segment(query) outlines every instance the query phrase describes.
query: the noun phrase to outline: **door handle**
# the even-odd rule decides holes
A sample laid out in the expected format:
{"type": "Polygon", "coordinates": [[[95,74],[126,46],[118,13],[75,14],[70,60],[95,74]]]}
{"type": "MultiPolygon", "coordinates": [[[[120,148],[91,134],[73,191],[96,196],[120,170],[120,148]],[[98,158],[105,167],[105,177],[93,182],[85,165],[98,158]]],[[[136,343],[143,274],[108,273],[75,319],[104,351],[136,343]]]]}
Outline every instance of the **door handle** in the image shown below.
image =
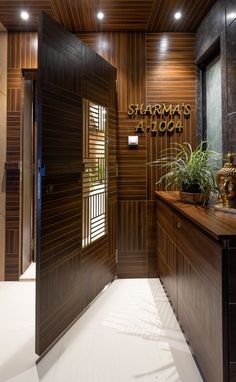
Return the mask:
{"type": "Polygon", "coordinates": [[[53,193],[54,191],[54,185],[52,184],[48,184],[45,189],[45,193],[50,194],[48,193],[53,193]]]}

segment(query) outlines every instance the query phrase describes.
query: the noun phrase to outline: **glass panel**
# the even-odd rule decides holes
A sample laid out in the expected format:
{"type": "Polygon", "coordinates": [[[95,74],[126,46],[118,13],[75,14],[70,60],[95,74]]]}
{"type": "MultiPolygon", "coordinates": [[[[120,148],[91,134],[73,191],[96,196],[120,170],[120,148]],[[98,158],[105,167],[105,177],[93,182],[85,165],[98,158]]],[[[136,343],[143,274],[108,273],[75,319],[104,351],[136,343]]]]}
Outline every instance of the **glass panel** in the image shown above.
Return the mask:
{"type": "Polygon", "coordinates": [[[210,145],[210,148],[222,154],[222,111],[221,88],[221,61],[220,57],[218,57],[206,67],[206,108],[207,140],[210,145]]]}
{"type": "Polygon", "coordinates": [[[105,107],[93,103],[87,100],[84,100],[83,105],[83,113],[84,117],[83,124],[83,161],[84,165],[83,178],[83,229],[82,246],[83,248],[107,233],[107,221],[108,217],[107,198],[108,182],[107,159],[107,112],[105,107]]]}

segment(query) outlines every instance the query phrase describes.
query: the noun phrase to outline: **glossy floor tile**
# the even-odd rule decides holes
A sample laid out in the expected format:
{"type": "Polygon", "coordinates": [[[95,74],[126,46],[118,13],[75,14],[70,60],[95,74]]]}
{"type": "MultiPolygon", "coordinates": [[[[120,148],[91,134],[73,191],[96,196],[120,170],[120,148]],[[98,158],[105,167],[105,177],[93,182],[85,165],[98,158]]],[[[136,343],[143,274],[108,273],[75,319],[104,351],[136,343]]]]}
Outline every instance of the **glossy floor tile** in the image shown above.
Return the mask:
{"type": "Polygon", "coordinates": [[[25,282],[17,283],[0,283],[0,301],[1,311],[5,313],[0,318],[0,382],[129,382],[134,381],[147,382],[151,381],[164,382],[198,382],[202,380],[185,340],[161,285],[158,279],[115,280],[96,300],[76,323],[43,359],[35,366],[37,357],[34,353],[34,283],[25,282]]]}
{"type": "Polygon", "coordinates": [[[19,281],[34,281],[36,278],[36,263],[34,262],[33,261],[30,265],[22,275],[20,276],[19,281]]]}

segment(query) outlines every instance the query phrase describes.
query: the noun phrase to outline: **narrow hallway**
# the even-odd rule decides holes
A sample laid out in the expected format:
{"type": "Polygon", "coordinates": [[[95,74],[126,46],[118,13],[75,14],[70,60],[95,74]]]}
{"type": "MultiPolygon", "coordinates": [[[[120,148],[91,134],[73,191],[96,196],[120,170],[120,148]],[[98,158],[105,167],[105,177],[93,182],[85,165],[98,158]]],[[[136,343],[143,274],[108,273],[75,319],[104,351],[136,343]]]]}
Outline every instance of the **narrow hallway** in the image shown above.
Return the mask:
{"type": "Polygon", "coordinates": [[[202,381],[201,377],[159,280],[155,279],[121,279],[113,282],[95,301],[83,315],[44,358],[35,367],[36,356],[33,349],[34,341],[34,283],[0,283],[0,302],[3,313],[0,318],[0,382],[121,382],[142,381],[175,382],[198,382],[202,381]]]}

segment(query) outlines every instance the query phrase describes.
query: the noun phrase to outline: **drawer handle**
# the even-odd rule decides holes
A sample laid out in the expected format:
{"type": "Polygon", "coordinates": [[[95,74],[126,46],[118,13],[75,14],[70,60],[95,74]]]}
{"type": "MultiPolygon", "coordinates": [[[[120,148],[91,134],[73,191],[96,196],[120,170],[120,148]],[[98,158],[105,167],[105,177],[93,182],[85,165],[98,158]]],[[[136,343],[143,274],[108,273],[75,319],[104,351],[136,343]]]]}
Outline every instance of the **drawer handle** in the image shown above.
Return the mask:
{"type": "Polygon", "coordinates": [[[177,228],[181,228],[181,223],[179,222],[177,222],[177,228]]]}

